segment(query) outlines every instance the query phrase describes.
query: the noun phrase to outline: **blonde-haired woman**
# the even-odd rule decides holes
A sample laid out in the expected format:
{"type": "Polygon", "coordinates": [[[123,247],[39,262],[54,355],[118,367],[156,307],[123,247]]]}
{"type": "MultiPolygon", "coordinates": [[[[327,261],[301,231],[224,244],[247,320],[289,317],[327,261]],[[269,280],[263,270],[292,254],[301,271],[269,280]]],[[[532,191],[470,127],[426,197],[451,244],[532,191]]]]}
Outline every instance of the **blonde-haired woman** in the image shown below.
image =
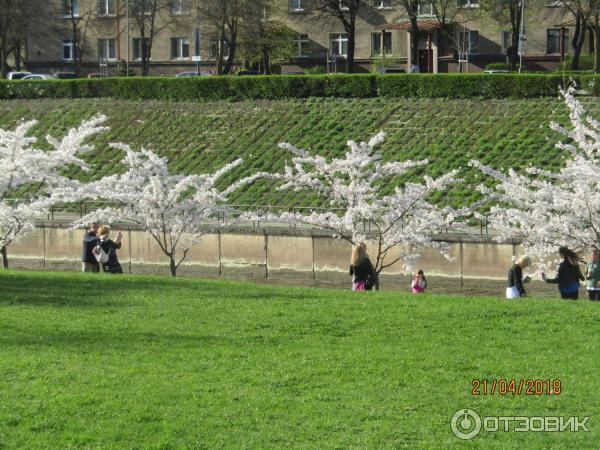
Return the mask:
{"type": "MultiPolygon", "coordinates": [[[[515,262],[508,272],[508,276],[506,292],[506,298],[517,298],[525,296],[526,294],[524,287],[523,270],[531,265],[531,259],[527,256],[522,256],[515,261],[515,262]]],[[[525,282],[530,281],[526,277],[525,282]]]]}
{"type": "Polygon", "coordinates": [[[353,275],[353,289],[358,291],[371,290],[375,284],[375,279],[376,277],[374,268],[367,255],[365,243],[360,243],[353,246],[351,258],[351,263],[349,272],[352,277],[353,275]]]}
{"type": "Polygon", "coordinates": [[[98,230],[98,235],[100,238],[100,242],[94,251],[99,254],[99,247],[108,255],[108,261],[102,265],[104,272],[119,274],[124,273],[118,259],[117,254],[117,250],[121,248],[122,244],[121,241],[123,233],[119,232],[115,241],[113,241],[109,238],[111,229],[108,225],[103,225],[98,230]]]}

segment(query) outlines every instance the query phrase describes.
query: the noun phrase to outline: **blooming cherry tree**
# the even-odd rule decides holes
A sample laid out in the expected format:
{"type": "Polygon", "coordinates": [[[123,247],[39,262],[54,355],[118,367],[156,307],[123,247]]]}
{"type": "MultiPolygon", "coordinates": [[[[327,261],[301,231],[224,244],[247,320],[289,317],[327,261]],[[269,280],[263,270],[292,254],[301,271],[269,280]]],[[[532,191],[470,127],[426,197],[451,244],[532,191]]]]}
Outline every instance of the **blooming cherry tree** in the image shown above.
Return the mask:
{"type": "Polygon", "coordinates": [[[46,139],[52,150],[46,151],[36,147],[37,139],[28,135],[36,121],[21,122],[14,130],[0,129],[0,245],[4,268],[8,267],[7,247],[33,228],[36,219],[43,217],[55,202],[67,200],[76,200],[80,182],[61,176],[61,170],[73,164],[87,171],[88,165],[78,156],[94,147],[82,143],[91,135],[104,131],[107,128],[100,126],[107,118],[99,115],[89,120],[85,121],[78,127],[72,129],[60,140],[47,135],[46,139]]]}
{"type": "Polygon", "coordinates": [[[287,143],[280,144],[281,148],[290,151],[293,155],[292,164],[286,166],[283,173],[271,175],[271,177],[283,181],[278,189],[307,190],[315,191],[328,200],[332,212],[314,212],[306,214],[288,212],[278,216],[281,221],[308,224],[330,231],[335,236],[355,244],[373,238],[376,244],[373,261],[376,273],[402,260],[404,271],[410,271],[424,248],[432,247],[439,249],[448,259],[447,246],[433,239],[434,235],[446,228],[457,226],[456,218],[466,212],[448,208],[441,208],[429,202],[428,198],[434,191],[442,191],[455,182],[457,172],[453,171],[437,179],[425,176],[422,183],[409,182],[395,188],[393,194],[383,195],[381,189],[383,183],[393,177],[403,175],[413,168],[427,165],[429,161],[382,162],[382,155],[374,149],[385,140],[385,133],[381,132],[367,142],[348,141],[349,151],[342,157],[329,160],[322,156],[312,154],[287,143]],[[370,223],[371,232],[363,230],[366,222],[370,223]]]}
{"type": "Polygon", "coordinates": [[[510,168],[507,173],[492,168],[474,160],[469,163],[498,182],[494,189],[482,185],[477,189],[497,204],[491,208],[488,219],[497,232],[499,241],[512,238],[520,239],[530,255],[536,257],[541,267],[546,267],[544,260],[551,254],[555,254],[557,246],[565,245],[571,248],[600,248],[600,122],[587,115],[585,109],[575,97],[574,89],[570,88],[561,92],[570,113],[571,128],[567,128],[556,123],[551,123],[551,128],[565,136],[567,140],[558,143],[555,147],[568,157],[563,168],[556,172],[529,166],[522,174],[510,168]]]}
{"type": "Polygon", "coordinates": [[[171,275],[175,277],[180,264],[185,260],[190,250],[199,243],[200,238],[207,232],[206,224],[216,216],[217,212],[227,212],[228,208],[222,206],[232,192],[244,185],[253,182],[260,174],[239,180],[221,192],[216,186],[217,179],[239,166],[243,162],[240,158],[211,174],[183,176],[169,173],[167,159],[159,156],[149,150],[134,151],[128,145],[120,143],[110,145],[124,151],[126,155],[123,161],[127,169],[126,173],[109,176],[88,185],[84,194],[87,198],[103,200],[113,205],[100,208],[84,217],[74,225],[78,225],[101,219],[109,222],[130,221],[149,233],[164,254],[169,259],[171,275]]]}

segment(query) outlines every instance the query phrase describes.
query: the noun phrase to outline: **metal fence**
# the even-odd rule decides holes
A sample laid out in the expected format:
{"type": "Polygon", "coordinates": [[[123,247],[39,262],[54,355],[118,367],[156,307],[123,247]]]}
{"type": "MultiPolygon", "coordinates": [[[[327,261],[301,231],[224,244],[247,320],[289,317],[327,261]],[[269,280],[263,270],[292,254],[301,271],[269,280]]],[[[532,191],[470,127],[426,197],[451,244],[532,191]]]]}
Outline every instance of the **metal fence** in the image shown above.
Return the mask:
{"type": "MultiPolygon", "coordinates": [[[[244,222],[237,225],[250,226],[257,228],[266,227],[282,227],[312,229],[318,228],[309,224],[287,223],[272,220],[268,217],[286,212],[296,214],[307,214],[315,212],[322,213],[342,213],[344,208],[321,207],[270,205],[242,204],[224,204],[222,210],[218,211],[213,221],[206,222],[207,225],[222,224],[247,212],[258,212],[266,217],[264,219],[244,222]]],[[[116,206],[118,205],[100,201],[82,201],[82,202],[51,206],[46,219],[51,222],[60,221],[72,221],[80,219],[96,210],[108,206],[116,206]]],[[[489,222],[485,220],[470,221],[469,232],[460,234],[471,234],[490,235],[489,222]]],[[[363,220],[361,226],[363,232],[369,232],[375,229],[371,220],[363,220]]],[[[452,231],[446,228],[446,234],[452,231]]]]}

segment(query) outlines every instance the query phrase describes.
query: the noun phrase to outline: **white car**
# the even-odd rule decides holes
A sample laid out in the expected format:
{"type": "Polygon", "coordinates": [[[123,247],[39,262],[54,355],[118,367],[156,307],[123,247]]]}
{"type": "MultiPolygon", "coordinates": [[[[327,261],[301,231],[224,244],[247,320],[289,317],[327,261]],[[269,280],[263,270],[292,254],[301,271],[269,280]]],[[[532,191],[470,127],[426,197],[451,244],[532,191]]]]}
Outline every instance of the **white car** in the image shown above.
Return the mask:
{"type": "Polygon", "coordinates": [[[7,79],[10,80],[18,80],[30,75],[31,75],[31,72],[22,72],[12,71],[14,72],[9,72],[7,75],[7,79]]]}
{"type": "Polygon", "coordinates": [[[38,80],[50,80],[55,78],[51,76],[44,74],[31,74],[22,78],[21,80],[25,81],[38,80]]]}
{"type": "Polygon", "coordinates": [[[203,76],[210,76],[210,74],[203,72],[197,73],[199,72],[193,71],[185,71],[187,72],[183,72],[176,75],[176,78],[190,77],[203,76]]]}

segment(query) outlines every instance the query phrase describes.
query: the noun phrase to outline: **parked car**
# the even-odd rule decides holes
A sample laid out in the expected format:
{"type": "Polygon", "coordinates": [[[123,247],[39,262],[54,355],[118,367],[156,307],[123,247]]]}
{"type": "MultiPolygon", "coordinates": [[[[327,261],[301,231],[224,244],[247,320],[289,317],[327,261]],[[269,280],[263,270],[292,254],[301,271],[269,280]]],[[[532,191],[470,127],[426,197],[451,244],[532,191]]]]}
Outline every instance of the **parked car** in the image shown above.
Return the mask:
{"type": "Polygon", "coordinates": [[[29,75],[31,75],[31,72],[17,71],[12,71],[14,72],[9,72],[7,75],[7,79],[10,80],[19,80],[29,75]]]}
{"type": "Polygon", "coordinates": [[[509,70],[501,69],[487,69],[489,70],[484,70],[484,73],[492,74],[499,73],[510,73],[510,71],[509,70]]]}
{"type": "Polygon", "coordinates": [[[105,78],[108,76],[105,74],[97,72],[92,72],[94,73],[89,73],[87,76],[87,78],[105,78]]]}
{"type": "Polygon", "coordinates": [[[192,77],[201,76],[210,76],[210,74],[204,72],[190,71],[185,71],[187,72],[182,72],[176,75],[176,78],[192,77]]]}
{"type": "Polygon", "coordinates": [[[384,74],[404,73],[406,73],[406,70],[401,68],[381,68],[380,70],[379,68],[379,73],[384,74]]]}
{"type": "Polygon", "coordinates": [[[77,77],[76,73],[72,72],[60,72],[56,74],[56,78],[61,79],[73,79],[77,78],[77,77]]]}
{"type": "Polygon", "coordinates": [[[236,74],[239,76],[249,76],[260,75],[258,71],[248,70],[242,70],[244,71],[240,71],[236,74]]]}
{"type": "Polygon", "coordinates": [[[38,80],[49,80],[54,79],[54,77],[46,74],[31,74],[22,78],[23,81],[38,80]]]}

